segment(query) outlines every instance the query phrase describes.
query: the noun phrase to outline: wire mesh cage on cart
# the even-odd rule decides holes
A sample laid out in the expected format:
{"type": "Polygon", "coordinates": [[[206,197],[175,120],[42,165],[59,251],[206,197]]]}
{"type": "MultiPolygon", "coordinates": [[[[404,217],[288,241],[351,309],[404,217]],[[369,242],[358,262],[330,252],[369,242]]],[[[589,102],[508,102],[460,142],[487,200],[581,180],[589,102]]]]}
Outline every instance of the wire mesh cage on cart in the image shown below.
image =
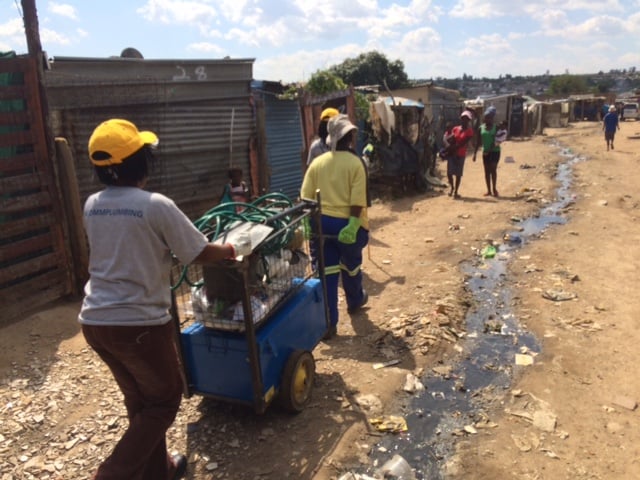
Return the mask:
{"type": "Polygon", "coordinates": [[[173,271],[173,279],[176,314],[182,326],[191,322],[198,322],[209,328],[228,331],[243,332],[250,326],[256,328],[267,320],[276,311],[309,279],[318,276],[318,262],[322,260],[315,254],[320,236],[319,206],[316,202],[304,201],[298,205],[262,207],[267,213],[261,222],[245,221],[241,218],[229,223],[223,231],[212,224],[208,237],[216,243],[225,243],[240,234],[248,234],[251,239],[253,253],[240,259],[225,261],[216,266],[176,265],[173,271]]]}

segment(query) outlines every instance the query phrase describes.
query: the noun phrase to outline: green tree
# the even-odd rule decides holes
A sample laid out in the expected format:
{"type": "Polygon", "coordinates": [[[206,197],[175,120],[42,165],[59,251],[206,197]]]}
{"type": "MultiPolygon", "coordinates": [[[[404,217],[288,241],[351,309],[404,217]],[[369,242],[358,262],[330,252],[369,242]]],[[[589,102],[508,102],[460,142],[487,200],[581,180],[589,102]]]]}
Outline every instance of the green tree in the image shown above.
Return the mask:
{"type": "MultiPolygon", "coordinates": [[[[304,90],[314,95],[320,95],[347,89],[347,84],[339,77],[333,73],[327,70],[319,70],[312,75],[304,88],[304,90]]],[[[356,110],[355,114],[357,119],[367,120],[369,117],[369,102],[365,95],[359,92],[354,92],[354,98],[356,106],[356,110]]]]}
{"type": "Polygon", "coordinates": [[[557,96],[565,96],[575,94],[580,94],[587,93],[589,89],[584,78],[580,76],[568,74],[552,77],[549,86],[549,94],[557,96]]]}
{"type": "Polygon", "coordinates": [[[334,73],[327,70],[317,70],[310,78],[304,89],[314,95],[320,95],[346,89],[347,85],[339,76],[334,73]]]}
{"type": "Polygon", "coordinates": [[[383,85],[386,83],[389,89],[393,89],[405,87],[409,85],[408,77],[404,69],[404,64],[400,59],[390,63],[386,56],[376,51],[361,54],[357,57],[347,59],[340,64],[330,67],[329,71],[342,79],[347,83],[355,86],[364,85],[383,85]]]}

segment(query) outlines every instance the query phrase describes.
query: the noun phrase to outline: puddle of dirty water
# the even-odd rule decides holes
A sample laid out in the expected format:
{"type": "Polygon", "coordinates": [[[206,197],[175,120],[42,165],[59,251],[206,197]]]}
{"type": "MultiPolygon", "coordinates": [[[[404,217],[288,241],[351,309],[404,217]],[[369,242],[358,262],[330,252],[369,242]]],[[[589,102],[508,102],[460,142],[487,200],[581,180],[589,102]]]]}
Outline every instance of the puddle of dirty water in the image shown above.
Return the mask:
{"type": "Polygon", "coordinates": [[[370,456],[373,463],[365,474],[374,475],[377,468],[396,454],[402,456],[412,467],[418,480],[435,480],[443,478],[443,467],[454,451],[456,438],[466,434],[464,428],[483,419],[482,411],[492,400],[499,401],[509,388],[517,367],[514,360],[517,353],[539,353],[540,347],[535,337],[523,328],[510,310],[512,292],[507,277],[508,262],[521,246],[541,235],[548,226],[567,223],[563,212],[574,200],[571,190],[573,165],[584,159],[559,146],[563,161],[559,164],[555,178],[559,185],[553,202],[543,207],[538,215],[514,222],[514,231],[506,233],[504,242],[497,246],[495,258],[478,257],[464,264],[462,268],[467,278],[466,285],[473,298],[473,307],[466,315],[466,337],[458,343],[462,349],[458,361],[451,365],[450,373],[444,376],[429,371],[421,380],[427,389],[408,399],[403,411],[409,431],[399,434],[386,436],[374,447],[370,456]]]}

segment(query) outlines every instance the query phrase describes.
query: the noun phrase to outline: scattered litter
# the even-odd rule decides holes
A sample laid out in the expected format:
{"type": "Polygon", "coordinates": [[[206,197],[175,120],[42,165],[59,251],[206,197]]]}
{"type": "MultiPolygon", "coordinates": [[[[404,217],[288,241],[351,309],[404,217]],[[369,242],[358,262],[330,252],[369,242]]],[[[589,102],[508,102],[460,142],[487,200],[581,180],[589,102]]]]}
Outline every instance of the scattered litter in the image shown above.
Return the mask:
{"type": "Polygon", "coordinates": [[[415,480],[415,476],[411,467],[407,461],[399,454],[395,454],[392,458],[383,464],[378,473],[382,478],[386,479],[409,480],[415,480]]]}
{"type": "Polygon", "coordinates": [[[373,365],[373,369],[379,369],[395,365],[400,363],[400,359],[395,359],[386,362],[382,362],[374,363],[373,365]]]}
{"type": "Polygon", "coordinates": [[[375,427],[378,431],[395,433],[406,432],[408,428],[406,421],[403,417],[399,416],[390,415],[388,416],[370,418],[369,421],[371,425],[375,427]]]}
{"type": "Polygon", "coordinates": [[[382,402],[378,396],[371,394],[360,394],[355,397],[355,400],[359,407],[368,412],[375,414],[382,411],[382,402]]]}
{"type": "Polygon", "coordinates": [[[557,417],[552,413],[548,411],[539,410],[534,412],[533,417],[533,426],[543,431],[551,433],[555,431],[555,429],[557,422],[557,417]]]}
{"type": "Polygon", "coordinates": [[[426,181],[432,185],[440,187],[447,187],[448,185],[447,183],[440,179],[436,177],[430,175],[429,172],[425,172],[424,176],[426,181]]]}
{"type": "Polygon", "coordinates": [[[352,472],[348,472],[341,476],[338,480],[377,480],[376,478],[363,474],[357,474],[352,472]]]}
{"type": "Polygon", "coordinates": [[[512,234],[507,233],[503,236],[503,240],[508,243],[514,245],[520,244],[522,243],[522,239],[520,236],[512,234]]]}
{"type": "Polygon", "coordinates": [[[535,168],[535,166],[525,163],[519,166],[520,169],[531,169],[535,168]]]}
{"type": "Polygon", "coordinates": [[[516,365],[523,366],[530,366],[534,364],[534,360],[533,356],[526,354],[515,354],[515,361],[516,365]]]}
{"type": "Polygon", "coordinates": [[[505,163],[515,163],[515,159],[511,156],[506,156],[504,160],[505,163]]]}
{"type": "Polygon", "coordinates": [[[612,403],[615,405],[619,406],[631,411],[635,410],[637,407],[637,402],[633,399],[629,397],[623,396],[619,396],[615,397],[612,403]]]}
{"type": "Polygon", "coordinates": [[[477,434],[478,432],[476,428],[474,426],[470,425],[466,425],[465,427],[464,425],[464,431],[470,434],[477,434]]]}
{"type": "Polygon", "coordinates": [[[403,388],[404,392],[413,393],[426,390],[425,385],[416,376],[409,372],[406,376],[405,382],[403,388]]]}
{"type": "Polygon", "coordinates": [[[432,371],[439,375],[440,375],[446,379],[446,378],[451,377],[450,376],[452,372],[452,366],[448,365],[446,366],[436,366],[432,368],[432,371]]]}
{"type": "Polygon", "coordinates": [[[559,459],[560,457],[554,452],[550,450],[546,449],[545,449],[540,450],[542,451],[549,457],[553,459],[559,459]]]}
{"type": "Polygon", "coordinates": [[[527,438],[522,437],[524,436],[519,436],[512,434],[511,437],[515,444],[518,449],[522,452],[528,452],[532,450],[532,445],[527,438]]]}
{"type": "Polygon", "coordinates": [[[550,289],[543,291],[542,296],[543,298],[554,301],[564,301],[571,300],[577,298],[577,295],[574,293],[568,292],[561,290],[550,289]]]}
{"type": "Polygon", "coordinates": [[[508,409],[504,410],[509,414],[517,417],[522,418],[528,421],[533,422],[533,415],[525,411],[512,411],[508,409]]]}
{"type": "Polygon", "coordinates": [[[481,256],[485,259],[490,258],[494,258],[497,252],[496,246],[492,245],[486,245],[481,251],[481,256]]]}

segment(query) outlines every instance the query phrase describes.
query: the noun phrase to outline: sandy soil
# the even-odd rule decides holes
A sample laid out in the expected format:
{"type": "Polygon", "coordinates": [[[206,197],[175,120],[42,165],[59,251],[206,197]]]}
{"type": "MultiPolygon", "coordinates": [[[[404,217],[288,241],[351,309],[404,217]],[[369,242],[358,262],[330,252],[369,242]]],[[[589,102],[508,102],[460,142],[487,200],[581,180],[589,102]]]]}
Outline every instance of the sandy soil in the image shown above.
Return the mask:
{"type": "MultiPolygon", "coordinates": [[[[447,196],[444,190],[377,203],[371,208],[372,240],[364,265],[370,299],[366,309],[350,318],[343,307],[337,337],[314,350],[317,372],[311,405],[295,417],[272,407],[261,417],[246,408],[197,397],[187,398],[169,435],[171,449],[189,454],[189,479],[337,479],[346,472],[363,472],[371,462],[369,455],[382,435],[367,421],[374,416],[399,414],[409,395],[401,390],[408,372],[420,376],[439,365],[456,363],[464,351],[465,315],[471,305],[460,263],[476,258],[487,242],[501,243],[505,232],[514,230],[513,217],[527,218],[554,199],[556,165],[561,159],[557,142],[585,159],[574,165],[573,201],[564,213],[569,222],[547,229],[541,237],[524,245],[510,263],[505,281],[513,291],[511,308],[522,325],[536,336],[541,348],[530,366],[515,368],[511,386],[482,406],[483,427],[472,428],[455,438],[455,451],[441,471],[445,479],[640,479],[640,429],[635,403],[640,397],[640,387],[634,367],[640,333],[635,325],[639,307],[635,278],[640,267],[637,194],[640,122],[623,122],[613,151],[606,151],[600,124],[586,122],[547,131],[544,136],[506,142],[498,173],[501,198],[485,197],[481,162],[467,162],[459,201],[447,196]],[[551,301],[542,294],[552,289],[576,296],[568,301],[551,301]],[[374,363],[400,359],[398,365],[374,370],[374,363]]],[[[84,342],[76,322],[79,301],[59,303],[0,329],[0,479],[87,479],[127,426],[123,408],[110,375],[84,342]]]]}

